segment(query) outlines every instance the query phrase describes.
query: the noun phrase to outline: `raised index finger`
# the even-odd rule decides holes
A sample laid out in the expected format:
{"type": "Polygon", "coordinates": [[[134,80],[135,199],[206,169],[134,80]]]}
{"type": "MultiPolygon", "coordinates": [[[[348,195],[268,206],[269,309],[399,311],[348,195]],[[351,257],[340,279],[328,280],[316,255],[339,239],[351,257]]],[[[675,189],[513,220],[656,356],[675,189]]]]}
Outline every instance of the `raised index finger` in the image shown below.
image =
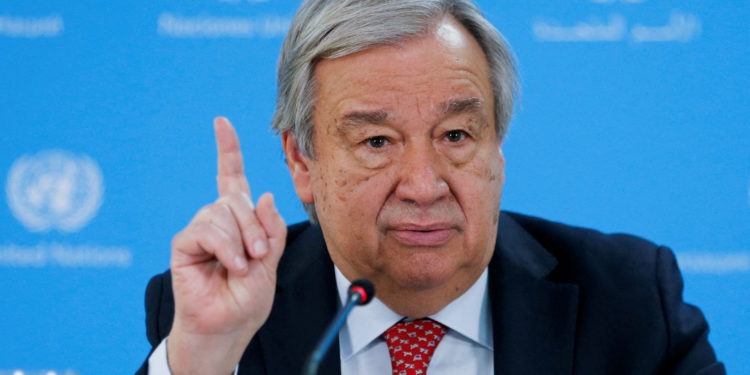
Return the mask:
{"type": "Polygon", "coordinates": [[[244,193],[250,196],[250,190],[248,182],[244,174],[244,168],[242,156],[236,131],[228,120],[223,117],[218,117],[214,119],[214,127],[217,145],[218,157],[218,172],[217,179],[219,196],[244,193]]]}

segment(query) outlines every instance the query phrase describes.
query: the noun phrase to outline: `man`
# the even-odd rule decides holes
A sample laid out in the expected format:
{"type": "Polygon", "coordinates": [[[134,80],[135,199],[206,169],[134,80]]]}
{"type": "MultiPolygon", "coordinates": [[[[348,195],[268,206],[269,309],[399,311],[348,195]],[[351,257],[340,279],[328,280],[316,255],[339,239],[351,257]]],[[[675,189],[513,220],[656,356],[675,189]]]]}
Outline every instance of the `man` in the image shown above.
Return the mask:
{"type": "Polygon", "coordinates": [[[671,251],[625,234],[612,236],[499,211],[505,168],[501,145],[510,117],[516,83],[511,55],[499,34],[467,0],[344,1],[311,0],[301,5],[282,48],[279,71],[279,96],[273,127],[279,132],[297,194],[307,208],[312,222],[286,227],[268,193],[252,204],[236,133],[226,119],[216,118],[219,200],[200,209],[188,226],[173,239],[170,272],[151,279],[146,298],[148,336],[156,348],[139,373],[208,374],[299,374],[302,363],[339,306],[349,281],[365,277],[376,285],[377,298],[371,305],[355,310],[321,368],[321,373],[364,374],[400,373],[399,366],[414,366],[398,344],[397,332],[428,324],[439,332],[421,366],[432,375],[464,373],[490,374],[617,373],[724,374],[707,340],[708,327],[698,310],[681,302],[682,283],[671,251]]]}

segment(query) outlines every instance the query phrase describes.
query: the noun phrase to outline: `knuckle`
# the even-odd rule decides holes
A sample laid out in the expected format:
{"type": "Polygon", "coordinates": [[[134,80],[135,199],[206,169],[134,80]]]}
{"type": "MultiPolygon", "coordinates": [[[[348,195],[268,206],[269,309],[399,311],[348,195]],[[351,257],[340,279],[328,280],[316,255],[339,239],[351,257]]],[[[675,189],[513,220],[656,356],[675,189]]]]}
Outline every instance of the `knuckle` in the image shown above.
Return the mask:
{"type": "Polygon", "coordinates": [[[218,216],[225,215],[230,212],[228,204],[221,200],[217,200],[215,203],[210,206],[210,214],[213,216],[218,216]]]}
{"type": "Polygon", "coordinates": [[[216,205],[229,205],[232,200],[232,198],[231,197],[235,194],[233,193],[228,193],[230,194],[225,194],[220,196],[214,203],[216,205]]]}
{"type": "Polygon", "coordinates": [[[241,223],[248,220],[246,219],[252,215],[252,210],[250,210],[239,195],[236,194],[232,195],[223,196],[221,204],[224,208],[225,213],[232,216],[235,220],[241,223]]]}
{"type": "Polygon", "coordinates": [[[181,247],[184,241],[185,234],[185,230],[179,232],[172,238],[171,243],[171,248],[173,249],[177,249],[181,247]]]}
{"type": "Polygon", "coordinates": [[[233,194],[231,195],[225,195],[217,200],[216,204],[220,206],[222,210],[226,212],[232,214],[230,213],[236,212],[239,207],[237,204],[237,200],[233,194]]]}
{"type": "Polygon", "coordinates": [[[243,228],[243,237],[255,240],[260,239],[265,239],[266,233],[260,225],[256,222],[243,228]]]}
{"type": "Polygon", "coordinates": [[[210,222],[201,221],[195,223],[192,227],[191,231],[193,235],[199,238],[203,238],[209,236],[211,232],[215,230],[210,222]]]}
{"type": "Polygon", "coordinates": [[[202,221],[209,220],[211,216],[213,216],[214,209],[214,205],[213,203],[202,207],[195,215],[193,219],[193,222],[198,222],[202,221]]]}
{"type": "Polygon", "coordinates": [[[232,242],[224,235],[218,232],[214,232],[199,237],[198,241],[203,248],[210,253],[215,254],[223,252],[223,250],[232,246],[232,242]]]}
{"type": "Polygon", "coordinates": [[[214,239],[214,243],[216,247],[217,252],[224,252],[235,247],[235,242],[233,241],[229,238],[225,236],[216,236],[214,239]]]}
{"type": "Polygon", "coordinates": [[[249,198],[246,194],[242,193],[238,193],[227,197],[231,203],[232,208],[235,212],[239,213],[243,216],[249,217],[254,213],[254,209],[252,204],[249,198]]]}
{"type": "Polygon", "coordinates": [[[208,238],[222,247],[236,246],[241,240],[240,234],[236,226],[232,226],[228,228],[221,227],[216,224],[211,222],[202,223],[200,227],[200,232],[199,236],[203,238],[208,238]]]}
{"type": "Polygon", "coordinates": [[[229,228],[223,229],[225,228],[222,228],[223,234],[225,237],[232,241],[238,242],[241,241],[241,234],[237,226],[235,225],[234,225],[229,228]]]}
{"type": "Polygon", "coordinates": [[[234,216],[229,206],[224,204],[219,204],[214,207],[213,212],[212,218],[219,222],[224,223],[230,223],[235,221],[234,216]]]}
{"type": "Polygon", "coordinates": [[[209,203],[200,208],[196,216],[201,215],[205,215],[210,213],[214,205],[214,203],[209,203]]]}
{"type": "Polygon", "coordinates": [[[203,209],[201,214],[194,220],[195,224],[210,224],[226,226],[226,223],[233,221],[233,216],[229,208],[224,205],[215,203],[208,206],[203,209]]]}

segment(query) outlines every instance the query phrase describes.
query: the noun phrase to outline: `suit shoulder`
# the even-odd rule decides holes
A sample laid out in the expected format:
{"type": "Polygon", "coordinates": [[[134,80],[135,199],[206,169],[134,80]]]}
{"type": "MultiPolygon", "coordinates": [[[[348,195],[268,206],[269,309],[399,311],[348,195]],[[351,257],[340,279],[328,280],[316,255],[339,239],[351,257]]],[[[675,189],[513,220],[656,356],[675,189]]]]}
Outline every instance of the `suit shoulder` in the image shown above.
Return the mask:
{"type": "Polygon", "coordinates": [[[308,221],[304,221],[287,226],[287,244],[295,240],[306,230],[311,227],[312,224],[308,221]]]}
{"type": "Polygon", "coordinates": [[[606,234],[594,229],[574,226],[516,213],[506,213],[558,260],[558,266],[555,272],[557,277],[572,281],[595,278],[599,280],[620,281],[640,279],[644,282],[653,283],[660,246],[650,241],[633,235],[620,233],[606,234]]]}
{"type": "Polygon", "coordinates": [[[171,284],[171,272],[168,270],[164,272],[156,275],[151,278],[146,289],[145,300],[147,335],[149,340],[154,347],[166,336],[171,328],[172,320],[174,313],[174,302],[171,284]]]}
{"type": "MultiPolygon", "coordinates": [[[[682,298],[683,282],[672,250],[641,238],[626,234],[607,234],[591,229],[573,226],[515,213],[505,213],[510,218],[557,260],[557,265],[548,277],[550,281],[573,284],[578,287],[579,309],[578,335],[589,338],[590,350],[602,358],[641,358],[630,363],[644,365],[653,364],[652,368],[660,368],[659,373],[672,373],[680,369],[679,373],[725,373],[723,365],[717,362],[714,352],[707,340],[708,326],[699,309],[684,302],[682,298]],[[638,337],[639,345],[625,345],[634,339],[638,337]]],[[[597,370],[585,373],[608,373],[613,372],[597,370]]]]}

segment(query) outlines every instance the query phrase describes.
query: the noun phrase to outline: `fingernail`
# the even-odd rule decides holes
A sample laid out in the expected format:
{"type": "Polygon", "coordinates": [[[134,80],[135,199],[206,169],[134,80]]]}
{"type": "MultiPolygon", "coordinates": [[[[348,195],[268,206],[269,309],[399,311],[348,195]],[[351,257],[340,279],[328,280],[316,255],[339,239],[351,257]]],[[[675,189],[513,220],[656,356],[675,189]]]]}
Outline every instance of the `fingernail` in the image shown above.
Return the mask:
{"type": "Polygon", "coordinates": [[[247,266],[247,263],[243,256],[235,256],[234,260],[236,267],[240,270],[245,270],[247,266]]]}
{"type": "Polygon", "coordinates": [[[263,240],[258,240],[253,244],[254,252],[256,257],[262,257],[266,255],[267,249],[265,244],[263,240]]]}

